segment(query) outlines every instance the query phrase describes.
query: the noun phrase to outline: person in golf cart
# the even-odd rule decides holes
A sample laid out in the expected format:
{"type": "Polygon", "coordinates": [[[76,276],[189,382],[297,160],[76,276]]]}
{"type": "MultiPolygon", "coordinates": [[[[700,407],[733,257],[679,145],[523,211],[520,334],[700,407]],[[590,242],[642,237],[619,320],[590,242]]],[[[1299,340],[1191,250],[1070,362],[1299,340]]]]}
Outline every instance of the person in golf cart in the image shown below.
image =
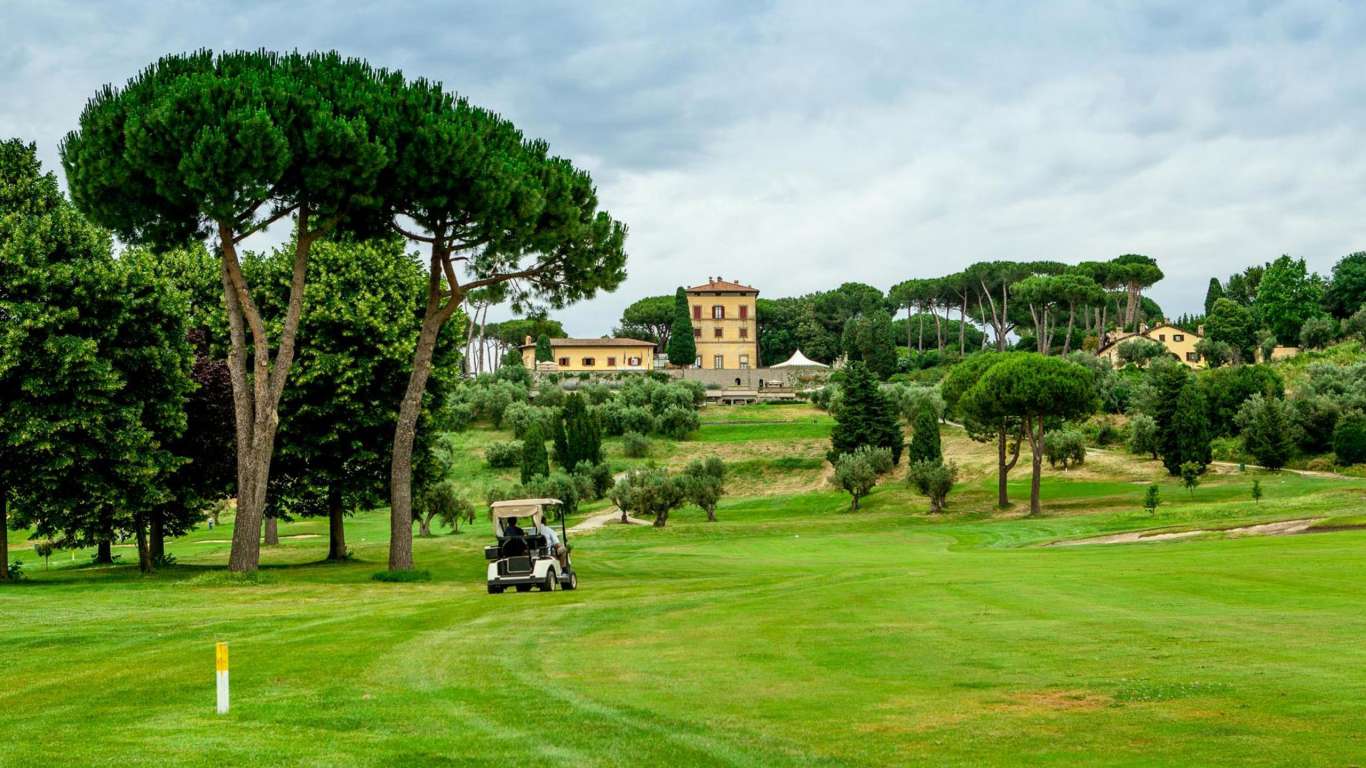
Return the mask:
{"type": "Polygon", "coordinates": [[[536,588],[548,591],[555,589],[573,589],[577,587],[577,577],[563,540],[567,537],[564,531],[555,532],[545,519],[546,507],[560,506],[558,499],[517,499],[495,502],[489,506],[497,545],[485,547],[485,557],[488,562],[488,587],[491,594],[501,593],[508,587],[515,587],[518,592],[536,588]],[[529,521],[524,528],[521,521],[529,521]]]}

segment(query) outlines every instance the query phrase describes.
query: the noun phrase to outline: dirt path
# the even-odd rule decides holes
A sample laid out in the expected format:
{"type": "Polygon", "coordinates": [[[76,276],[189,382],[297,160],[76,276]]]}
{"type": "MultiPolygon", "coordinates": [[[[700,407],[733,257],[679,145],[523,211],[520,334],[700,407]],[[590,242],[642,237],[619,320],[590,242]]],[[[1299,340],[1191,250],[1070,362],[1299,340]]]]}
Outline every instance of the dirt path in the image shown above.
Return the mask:
{"type": "Polygon", "coordinates": [[[1211,533],[1220,533],[1232,538],[1251,536],[1289,535],[1303,532],[1309,529],[1314,523],[1323,518],[1304,518],[1223,529],[1202,529],[1154,533],[1155,532],[1136,531],[1072,540],[1053,542],[1046,546],[1077,546],[1081,545],[1139,543],[1187,539],[1211,533]]]}
{"type": "MultiPolygon", "coordinates": [[[[602,512],[589,517],[569,529],[573,533],[580,534],[590,532],[612,524],[621,524],[621,510],[614,506],[602,512]]],[[[631,525],[652,525],[650,521],[628,516],[627,523],[631,525]]]]}

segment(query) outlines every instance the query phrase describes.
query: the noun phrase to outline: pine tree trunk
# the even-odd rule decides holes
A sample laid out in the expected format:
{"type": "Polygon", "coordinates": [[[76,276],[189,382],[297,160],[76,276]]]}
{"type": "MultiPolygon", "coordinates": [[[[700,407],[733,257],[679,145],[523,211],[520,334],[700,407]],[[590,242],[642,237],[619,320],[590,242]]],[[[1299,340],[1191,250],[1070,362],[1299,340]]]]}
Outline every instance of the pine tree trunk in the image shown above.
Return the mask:
{"type": "Polygon", "coordinates": [[[441,328],[464,299],[454,286],[443,307],[440,287],[443,261],[448,254],[434,246],[430,265],[428,298],[409,381],[398,415],[391,461],[391,519],[389,569],[395,571],[412,569],[412,457],[418,420],[421,410],[422,398],[430,374],[435,345],[441,328]]]}
{"type": "Polygon", "coordinates": [[[97,551],[95,561],[96,564],[113,564],[112,551],[112,542],[108,539],[103,539],[97,542],[97,551]]]}
{"type": "Polygon", "coordinates": [[[1040,495],[1040,489],[1043,454],[1042,448],[1043,436],[1043,425],[1041,416],[1036,430],[1034,423],[1034,417],[1025,417],[1025,427],[1029,439],[1032,455],[1031,495],[1030,500],[1030,516],[1037,516],[1041,514],[1040,495]]]}
{"type": "Polygon", "coordinates": [[[329,544],[328,561],[344,561],[347,557],[347,550],[345,538],[344,516],[340,489],[334,486],[329,488],[328,497],[329,532],[329,544]]]}
{"type": "Polygon", "coordinates": [[[265,518],[264,525],[264,546],[279,546],[278,523],[277,518],[272,516],[265,518]]]}
{"type": "Polygon", "coordinates": [[[907,348],[909,353],[912,346],[913,340],[912,324],[911,321],[913,318],[913,311],[912,307],[908,305],[907,308],[907,322],[906,326],[907,336],[907,348]]]}
{"type": "Polygon", "coordinates": [[[0,581],[7,581],[9,577],[8,524],[8,497],[6,488],[0,486],[0,581]]]}
{"type": "Polygon", "coordinates": [[[1074,327],[1075,313],[1075,306],[1069,307],[1069,318],[1067,326],[1067,330],[1062,352],[1064,356],[1070,353],[1070,345],[1074,327]]]}
{"type": "Polygon", "coordinates": [[[966,309],[967,299],[966,293],[961,296],[960,311],[960,326],[959,335],[960,357],[965,356],[965,338],[966,316],[966,309]]]}
{"type": "Polygon", "coordinates": [[[1006,455],[1007,436],[1005,429],[1001,429],[998,434],[998,507],[1007,508],[1010,504],[1008,496],[1007,480],[1008,474],[1006,455]]]}
{"type": "Polygon", "coordinates": [[[148,544],[147,523],[143,514],[136,514],[134,518],[135,535],[138,555],[139,570],[144,574],[150,574],[154,571],[148,544]]]}
{"type": "Polygon", "coordinates": [[[150,556],[154,562],[164,559],[165,554],[164,543],[164,520],[165,516],[164,509],[158,507],[151,512],[149,520],[148,547],[150,556]]]}
{"type": "Polygon", "coordinates": [[[937,312],[937,307],[932,307],[932,312],[934,317],[936,330],[937,346],[938,351],[942,355],[944,348],[944,340],[941,319],[937,312]]]}

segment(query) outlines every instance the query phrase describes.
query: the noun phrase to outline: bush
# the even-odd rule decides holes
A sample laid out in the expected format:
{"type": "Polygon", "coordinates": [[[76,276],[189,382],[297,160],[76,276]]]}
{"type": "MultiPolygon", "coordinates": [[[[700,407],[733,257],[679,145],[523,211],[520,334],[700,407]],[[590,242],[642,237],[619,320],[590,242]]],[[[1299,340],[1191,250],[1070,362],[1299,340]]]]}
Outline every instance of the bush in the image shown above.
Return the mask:
{"type": "MultiPolygon", "coordinates": [[[[577,512],[580,500],[579,485],[572,476],[558,470],[546,476],[534,478],[523,486],[526,493],[533,497],[551,498],[558,499],[563,503],[558,507],[560,515],[572,515],[577,512]]],[[[547,510],[547,514],[556,514],[551,510],[547,510]]]]}
{"type": "Polygon", "coordinates": [[[561,410],[557,408],[537,406],[515,401],[504,410],[502,421],[503,427],[513,432],[514,436],[520,439],[525,437],[528,431],[533,425],[537,427],[543,436],[551,435],[559,416],[561,410]]]}
{"type": "Polygon", "coordinates": [[[683,407],[672,405],[659,415],[656,425],[658,433],[680,441],[699,428],[700,424],[697,412],[689,407],[683,407]]]}
{"type": "Polygon", "coordinates": [[[524,446],[522,441],[512,441],[490,443],[485,449],[485,456],[488,466],[492,468],[511,468],[520,466],[524,446]]]}
{"type": "Polygon", "coordinates": [[[1300,334],[1300,345],[1305,348],[1312,349],[1321,349],[1332,343],[1338,332],[1337,323],[1330,317],[1326,315],[1320,315],[1306,320],[1301,327],[1300,334]]]}
{"type": "Polygon", "coordinates": [[[461,401],[448,402],[438,415],[438,427],[444,431],[461,432],[465,431],[473,421],[475,414],[474,406],[470,403],[461,401]]]}
{"type": "Polygon", "coordinates": [[[1355,412],[1344,416],[1339,420],[1333,434],[1333,448],[1339,463],[1345,465],[1361,463],[1366,463],[1366,415],[1355,412]]]}
{"type": "Polygon", "coordinates": [[[1297,397],[1290,401],[1292,421],[1298,429],[1299,448],[1306,453],[1320,453],[1332,450],[1333,435],[1338,421],[1342,414],[1342,408],[1330,398],[1322,395],[1306,395],[1297,397]]]}
{"type": "Polygon", "coordinates": [[[1220,367],[1235,362],[1236,351],[1226,342],[1213,340],[1205,338],[1197,342],[1195,346],[1195,350],[1211,369],[1220,367]]]}
{"type": "Polygon", "coordinates": [[[1160,449],[1160,436],[1157,423],[1150,415],[1139,413],[1131,417],[1129,425],[1130,431],[1128,446],[1130,452],[1139,455],[1147,455],[1157,460],[1160,449]]]}
{"type": "Polygon", "coordinates": [[[549,462],[542,430],[538,424],[533,423],[528,429],[523,444],[523,451],[521,457],[521,482],[526,484],[536,477],[549,474],[549,462]]]}
{"type": "Polygon", "coordinates": [[[660,416],[672,408],[691,410],[695,408],[692,393],[687,387],[672,384],[655,387],[650,396],[650,409],[656,416],[660,416]]]}
{"type": "Polygon", "coordinates": [[[556,407],[563,406],[566,398],[566,393],[564,389],[557,384],[549,382],[542,382],[537,388],[535,396],[535,401],[536,405],[547,407],[556,407]]]}
{"type": "Polygon", "coordinates": [[[1044,441],[1044,454],[1051,467],[1057,467],[1060,463],[1063,469],[1084,464],[1086,455],[1086,442],[1085,437],[1081,432],[1073,430],[1056,430],[1045,434],[1044,441]]]}
{"type": "Polygon", "coordinates": [[[643,458],[649,455],[651,444],[649,438],[638,432],[633,431],[623,434],[623,452],[625,456],[632,458],[643,458]]]}
{"type": "Polygon", "coordinates": [[[891,471],[894,465],[892,454],[889,448],[866,445],[858,448],[854,451],[854,455],[865,458],[878,475],[891,471]]]}
{"type": "Polygon", "coordinates": [[[607,386],[600,383],[593,383],[583,387],[580,391],[589,401],[592,405],[600,405],[607,402],[612,398],[613,394],[612,390],[607,386]]]}
{"type": "Polygon", "coordinates": [[[588,478],[592,489],[591,494],[586,494],[590,498],[596,500],[604,497],[615,481],[609,465],[604,462],[594,465],[587,462],[580,462],[574,469],[574,475],[588,478]]]}
{"type": "Polygon", "coordinates": [[[1343,328],[1343,334],[1354,337],[1362,341],[1366,341],[1366,305],[1362,305],[1351,317],[1344,321],[1343,328]]]}
{"type": "Polygon", "coordinates": [[[1273,471],[1284,467],[1293,452],[1297,439],[1296,430],[1290,407],[1283,399],[1256,394],[1251,397],[1238,412],[1235,421],[1240,429],[1240,436],[1247,451],[1261,465],[1273,471]]]}
{"type": "Polygon", "coordinates": [[[1167,356],[1166,347],[1161,343],[1144,338],[1134,338],[1120,343],[1117,349],[1118,358],[1124,364],[1142,367],[1153,360],[1167,356]]]}
{"type": "Polygon", "coordinates": [[[910,464],[906,481],[921,494],[928,497],[930,502],[930,514],[941,513],[946,505],[946,498],[957,478],[958,470],[956,464],[921,460],[910,464]]]}
{"type": "Polygon", "coordinates": [[[858,511],[861,498],[869,493],[877,483],[878,473],[867,456],[854,453],[840,454],[834,461],[835,471],[830,483],[852,494],[850,511],[858,511]]]}
{"type": "Polygon", "coordinates": [[[640,406],[627,405],[616,401],[603,404],[600,411],[604,432],[609,435],[618,436],[630,432],[645,434],[653,433],[655,429],[655,419],[648,409],[640,406]]]}

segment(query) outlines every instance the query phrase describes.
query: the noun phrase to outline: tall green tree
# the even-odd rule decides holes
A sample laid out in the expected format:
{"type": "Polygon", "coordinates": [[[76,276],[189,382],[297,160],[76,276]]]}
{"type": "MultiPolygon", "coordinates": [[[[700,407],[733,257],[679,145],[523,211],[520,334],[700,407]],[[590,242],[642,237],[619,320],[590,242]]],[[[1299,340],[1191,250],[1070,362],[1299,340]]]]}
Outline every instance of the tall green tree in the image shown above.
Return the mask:
{"type": "Polygon", "coordinates": [[[980,443],[995,442],[997,450],[997,476],[998,506],[1004,508],[1010,505],[1007,482],[1009,473],[1017,464],[1024,435],[1022,419],[1018,415],[1002,414],[983,414],[981,419],[975,412],[963,407],[962,397],[972,389],[988,370],[1016,353],[987,352],[972,355],[952,368],[943,381],[940,389],[947,412],[960,418],[969,437],[980,443]]]}
{"type": "MultiPolygon", "coordinates": [[[[347,559],[345,518],[356,511],[382,505],[385,494],[398,402],[405,389],[427,283],[420,266],[405,255],[403,239],[393,235],[360,242],[319,241],[311,251],[314,278],[301,311],[300,334],[309,341],[299,352],[284,396],[269,508],[279,513],[328,518],[330,561],[347,559]]],[[[291,243],[268,254],[248,259],[243,271],[257,288],[263,311],[274,313],[288,301],[293,249],[291,243]]],[[[439,338],[434,354],[434,370],[423,400],[420,423],[426,425],[459,379],[460,333],[448,333],[439,338]]],[[[435,432],[420,428],[415,471],[421,480],[429,473],[435,432]]]]}
{"type": "Polygon", "coordinates": [[[86,104],[78,129],[66,136],[60,151],[74,201],[83,211],[128,242],[163,245],[216,236],[231,340],[229,362],[234,392],[237,451],[237,516],[229,565],[235,571],[255,570],[259,561],[259,538],[282,396],[294,360],[310,250],[318,239],[337,230],[369,231],[382,200],[379,184],[394,160],[396,116],[387,92],[395,77],[334,53],[208,52],[165,56],[118,88],[105,87],[86,104]],[[250,235],[291,216],[298,228],[287,309],[281,318],[265,318],[257,308],[257,298],[242,274],[238,248],[250,235]]]}
{"type": "Polygon", "coordinates": [[[1324,307],[1338,319],[1347,319],[1366,306],[1366,251],[1359,251],[1345,256],[1334,265],[1329,283],[1324,295],[1324,307]]]}
{"type": "Polygon", "coordinates": [[[1172,476],[1181,475],[1183,465],[1196,464],[1202,471],[1211,461],[1212,455],[1207,406],[1200,388],[1193,377],[1186,376],[1177,395],[1167,428],[1162,433],[1162,462],[1172,476]]]}
{"type": "Polygon", "coordinates": [[[1297,429],[1289,403],[1278,397],[1269,397],[1258,393],[1249,398],[1239,410],[1236,418],[1244,448],[1264,467],[1271,470],[1280,470],[1292,456],[1298,438],[1296,434],[1297,429]]]}
{"type": "Polygon", "coordinates": [[[445,92],[439,85],[424,81],[404,84],[390,77],[397,103],[394,169],[382,193],[394,229],[427,248],[427,291],[409,381],[400,404],[390,471],[390,570],[407,570],[412,568],[412,460],[422,403],[438,335],[471,290],[506,284],[509,303],[515,312],[534,305],[558,308],[617,287],[625,276],[625,226],[600,209],[591,175],[562,158],[551,156],[544,141],[528,140],[510,122],[445,92]]]}
{"type": "Polygon", "coordinates": [[[602,435],[601,424],[596,411],[589,409],[585,397],[578,393],[572,393],[567,397],[560,417],[556,422],[554,439],[556,462],[567,472],[573,472],[583,461],[595,466],[603,462],[601,447],[602,435]]]}
{"type": "Polygon", "coordinates": [[[664,353],[668,349],[674,318],[676,297],[664,295],[641,298],[629,305],[624,309],[615,335],[630,338],[637,338],[654,342],[657,352],[664,353]]]}
{"type": "MultiPolygon", "coordinates": [[[[759,353],[763,366],[770,366],[785,361],[799,349],[798,328],[808,309],[805,301],[795,297],[774,299],[759,298],[756,302],[759,353]]],[[[802,350],[808,355],[812,354],[810,350],[802,350]]]]}
{"type": "Polygon", "coordinates": [[[841,388],[842,398],[840,407],[835,415],[836,422],[831,435],[831,448],[827,456],[833,464],[841,454],[848,454],[863,446],[888,448],[892,452],[893,462],[898,464],[903,447],[903,437],[894,406],[882,392],[868,367],[859,360],[847,364],[844,369],[845,377],[841,388]]]}
{"type": "Polygon", "coordinates": [[[1094,372],[1084,366],[1059,358],[1030,353],[1021,353],[991,366],[961,398],[961,407],[981,422],[992,422],[1008,416],[1018,418],[1023,422],[1025,436],[1031,446],[1032,460],[1030,515],[1041,513],[1040,488],[1046,423],[1090,415],[1096,408],[1094,372]]]}
{"type": "Polygon", "coordinates": [[[1136,329],[1139,317],[1140,303],[1142,290],[1160,281],[1165,276],[1153,258],[1138,254],[1125,254],[1112,260],[1117,275],[1122,282],[1127,295],[1127,301],[1122,322],[1125,328],[1136,329]]]}
{"type": "Polygon", "coordinates": [[[941,463],[943,459],[942,445],[938,419],[932,408],[924,407],[915,410],[911,425],[913,431],[908,453],[908,462],[913,464],[922,461],[941,463]]]}
{"type": "Polygon", "coordinates": [[[697,353],[689,303],[685,289],[680,286],[677,290],[674,298],[672,319],[669,344],[666,346],[669,363],[674,366],[689,367],[696,363],[697,353]]]}
{"type": "Polygon", "coordinates": [[[537,338],[535,350],[535,358],[537,362],[554,362],[554,356],[553,349],[549,335],[542,334],[537,338]]]}
{"type": "Polygon", "coordinates": [[[1219,279],[1211,276],[1204,301],[1204,312],[1207,316],[1213,311],[1214,305],[1219,299],[1224,297],[1224,291],[1219,279]]]}
{"type": "Polygon", "coordinates": [[[523,484],[531,483],[536,477],[547,477],[550,473],[548,456],[545,446],[545,439],[539,424],[533,423],[527,430],[523,438],[523,449],[520,467],[520,479],[523,484]]]}
{"type": "Polygon", "coordinates": [[[1245,306],[1229,298],[1221,298],[1215,300],[1205,320],[1205,335],[1209,340],[1226,343],[1235,350],[1240,361],[1248,362],[1253,361],[1257,344],[1257,325],[1252,311],[1245,306]]]}
{"type": "Polygon", "coordinates": [[[1292,343],[1299,338],[1299,332],[1306,319],[1318,314],[1322,294],[1317,276],[1309,275],[1304,259],[1292,259],[1287,255],[1282,255],[1268,265],[1258,286],[1255,304],[1256,315],[1261,325],[1270,329],[1282,343],[1292,343]]]}

